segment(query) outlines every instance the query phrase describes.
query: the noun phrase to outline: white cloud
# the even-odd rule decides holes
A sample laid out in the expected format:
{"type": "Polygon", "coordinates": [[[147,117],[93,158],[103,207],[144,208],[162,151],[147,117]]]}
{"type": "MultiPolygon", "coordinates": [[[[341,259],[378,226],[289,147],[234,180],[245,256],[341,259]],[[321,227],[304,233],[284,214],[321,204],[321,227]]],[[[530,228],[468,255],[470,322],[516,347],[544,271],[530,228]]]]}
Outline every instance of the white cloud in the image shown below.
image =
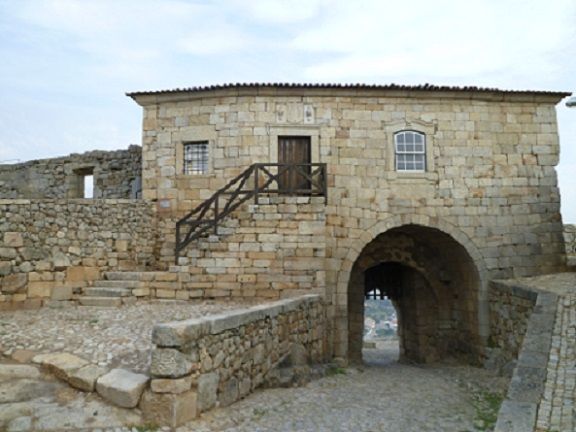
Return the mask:
{"type": "Polygon", "coordinates": [[[234,5],[240,13],[264,24],[289,24],[309,20],[317,16],[323,7],[328,7],[334,2],[331,0],[234,0],[226,2],[225,1],[220,4],[224,7],[234,5]]]}
{"type": "Polygon", "coordinates": [[[431,2],[412,1],[388,2],[377,0],[367,0],[358,2],[338,2],[321,22],[296,36],[292,43],[293,48],[306,52],[333,52],[333,56],[327,60],[310,63],[306,70],[306,77],[313,79],[343,80],[355,77],[407,76],[455,78],[466,76],[472,77],[504,70],[509,72],[520,71],[525,76],[531,77],[556,73],[558,58],[553,51],[568,44],[575,49],[573,24],[576,20],[576,3],[566,0],[555,0],[552,8],[549,1],[522,1],[512,0],[496,1],[476,0],[461,2],[446,0],[431,2]]]}

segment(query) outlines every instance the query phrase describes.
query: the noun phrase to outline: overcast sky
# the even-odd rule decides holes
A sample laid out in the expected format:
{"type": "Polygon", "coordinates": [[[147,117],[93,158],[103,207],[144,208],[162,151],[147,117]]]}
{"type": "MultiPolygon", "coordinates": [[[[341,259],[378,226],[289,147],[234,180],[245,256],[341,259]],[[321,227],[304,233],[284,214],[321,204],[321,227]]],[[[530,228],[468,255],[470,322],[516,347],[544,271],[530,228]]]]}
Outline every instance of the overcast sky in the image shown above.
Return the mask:
{"type": "MultiPolygon", "coordinates": [[[[94,149],[118,149],[141,141],[141,109],[123,94],[128,91],[161,89],[231,82],[324,82],[471,85],[515,89],[576,91],[576,0],[197,0],[0,0],[0,161],[24,160],[57,156],[94,149]]],[[[562,150],[559,172],[564,222],[576,223],[576,108],[568,109],[562,103],[557,106],[562,150]]]]}

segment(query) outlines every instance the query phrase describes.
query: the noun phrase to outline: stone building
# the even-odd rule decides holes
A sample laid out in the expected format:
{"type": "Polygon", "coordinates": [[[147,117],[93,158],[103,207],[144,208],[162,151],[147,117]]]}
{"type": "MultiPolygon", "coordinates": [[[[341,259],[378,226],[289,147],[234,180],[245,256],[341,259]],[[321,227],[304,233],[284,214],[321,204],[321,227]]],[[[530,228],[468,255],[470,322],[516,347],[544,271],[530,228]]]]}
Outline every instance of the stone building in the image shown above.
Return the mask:
{"type": "Polygon", "coordinates": [[[324,352],[325,358],[361,359],[364,294],[376,286],[394,301],[399,313],[402,356],[420,362],[452,357],[480,364],[494,355],[488,343],[494,321],[490,317],[499,300],[489,289],[489,280],[563,271],[566,261],[555,168],[559,153],[555,106],[567,93],[425,86],[247,84],[133,93],[129,94],[143,109],[143,146],[117,152],[101,152],[0,167],[0,228],[5,239],[0,251],[0,307],[36,307],[51,301],[103,302],[85,297],[109,271],[135,271],[131,297],[184,299],[242,297],[273,299],[317,292],[324,300],[326,317],[324,352]],[[82,201],[82,181],[93,174],[95,199],[82,201]]]}
{"type": "Polygon", "coordinates": [[[555,167],[559,153],[555,106],[567,93],[419,86],[311,85],[247,84],[133,93],[128,95],[144,108],[142,158],[143,198],[157,203],[162,244],[158,265],[165,266],[174,259],[173,250],[193,239],[180,253],[179,270],[187,275],[179,288],[191,292],[200,288],[206,296],[280,297],[305,292],[320,292],[325,298],[329,320],[327,343],[328,356],[357,359],[361,356],[363,301],[369,279],[376,279],[398,306],[403,356],[423,362],[453,356],[479,362],[487,355],[486,342],[490,333],[488,280],[532,275],[564,270],[565,256],[555,167]],[[174,246],[174,222],[207,199],[207,204],[181,223],[183,242],[174,246]],[[236,192],[236,198],[249,197],[250,201],[227,214],[228,198],[236,192]],[[194,230],[215,229],[207,241],[195,238],[194,230]],[[302,170],[282,170],[283,164],[301,164],[302,170]],[[222,187],[225,193],[213,195],[222,187]]]}

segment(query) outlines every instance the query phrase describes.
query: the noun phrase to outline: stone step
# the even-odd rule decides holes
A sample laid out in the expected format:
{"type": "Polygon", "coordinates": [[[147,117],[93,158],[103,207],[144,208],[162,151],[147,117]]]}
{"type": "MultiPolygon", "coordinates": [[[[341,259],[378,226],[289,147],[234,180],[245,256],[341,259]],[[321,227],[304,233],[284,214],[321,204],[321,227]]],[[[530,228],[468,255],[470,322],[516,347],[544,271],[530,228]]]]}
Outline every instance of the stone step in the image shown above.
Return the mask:
{"type": "Polygon", "coordinates": [[[94,287],[109,288],[136,288],[140,287],[140,282],[137,280],[98,280],[94,282],[94,287]]]}
{"type": "Polygon", "coordinates": [[[105,275],[105,279],[110,280],[135,281],[139,281],[140,279],[140,275],[146,272],[131,272],[125,271],[127,272],[106,272],[105,275]]]}
{"type": "Polygon", "coordinates": [[[84,306],[105,307],[118,307],[122,305],[122,299],[119,297],[83,297],[79,299],[80,304],[84,306]]]}
{"type": "Polygon", "coordinates": [[[128,288],[115,288],[95,286],[94,287],[84,288],[84,296],[89,297],[123,297],[131,295],[132,290],[128,288]]]}

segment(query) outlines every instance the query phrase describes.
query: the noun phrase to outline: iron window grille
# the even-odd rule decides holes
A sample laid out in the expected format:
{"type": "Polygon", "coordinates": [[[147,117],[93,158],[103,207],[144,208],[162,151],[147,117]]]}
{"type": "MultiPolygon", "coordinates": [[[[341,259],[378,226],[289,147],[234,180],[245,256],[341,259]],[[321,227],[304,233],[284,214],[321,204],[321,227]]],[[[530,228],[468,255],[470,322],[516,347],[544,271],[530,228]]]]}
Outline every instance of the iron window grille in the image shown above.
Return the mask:
{"type": "Polygon", "coordinates": [[[209,153],[208,152],[208,142],[205,141],[201,142],[184,143],[184,154],[183,173],[187,175],[199,175],[206,174],[208,170],[209,153]]]}
{"type": "Polygon", "coordinates": [[[425,134],[414,131],[403,131],[397,133],[394,135],[395,147],[395,163],[396,171],[409,172],[422,172],[426,171],[426,139],[425,134]]]}

